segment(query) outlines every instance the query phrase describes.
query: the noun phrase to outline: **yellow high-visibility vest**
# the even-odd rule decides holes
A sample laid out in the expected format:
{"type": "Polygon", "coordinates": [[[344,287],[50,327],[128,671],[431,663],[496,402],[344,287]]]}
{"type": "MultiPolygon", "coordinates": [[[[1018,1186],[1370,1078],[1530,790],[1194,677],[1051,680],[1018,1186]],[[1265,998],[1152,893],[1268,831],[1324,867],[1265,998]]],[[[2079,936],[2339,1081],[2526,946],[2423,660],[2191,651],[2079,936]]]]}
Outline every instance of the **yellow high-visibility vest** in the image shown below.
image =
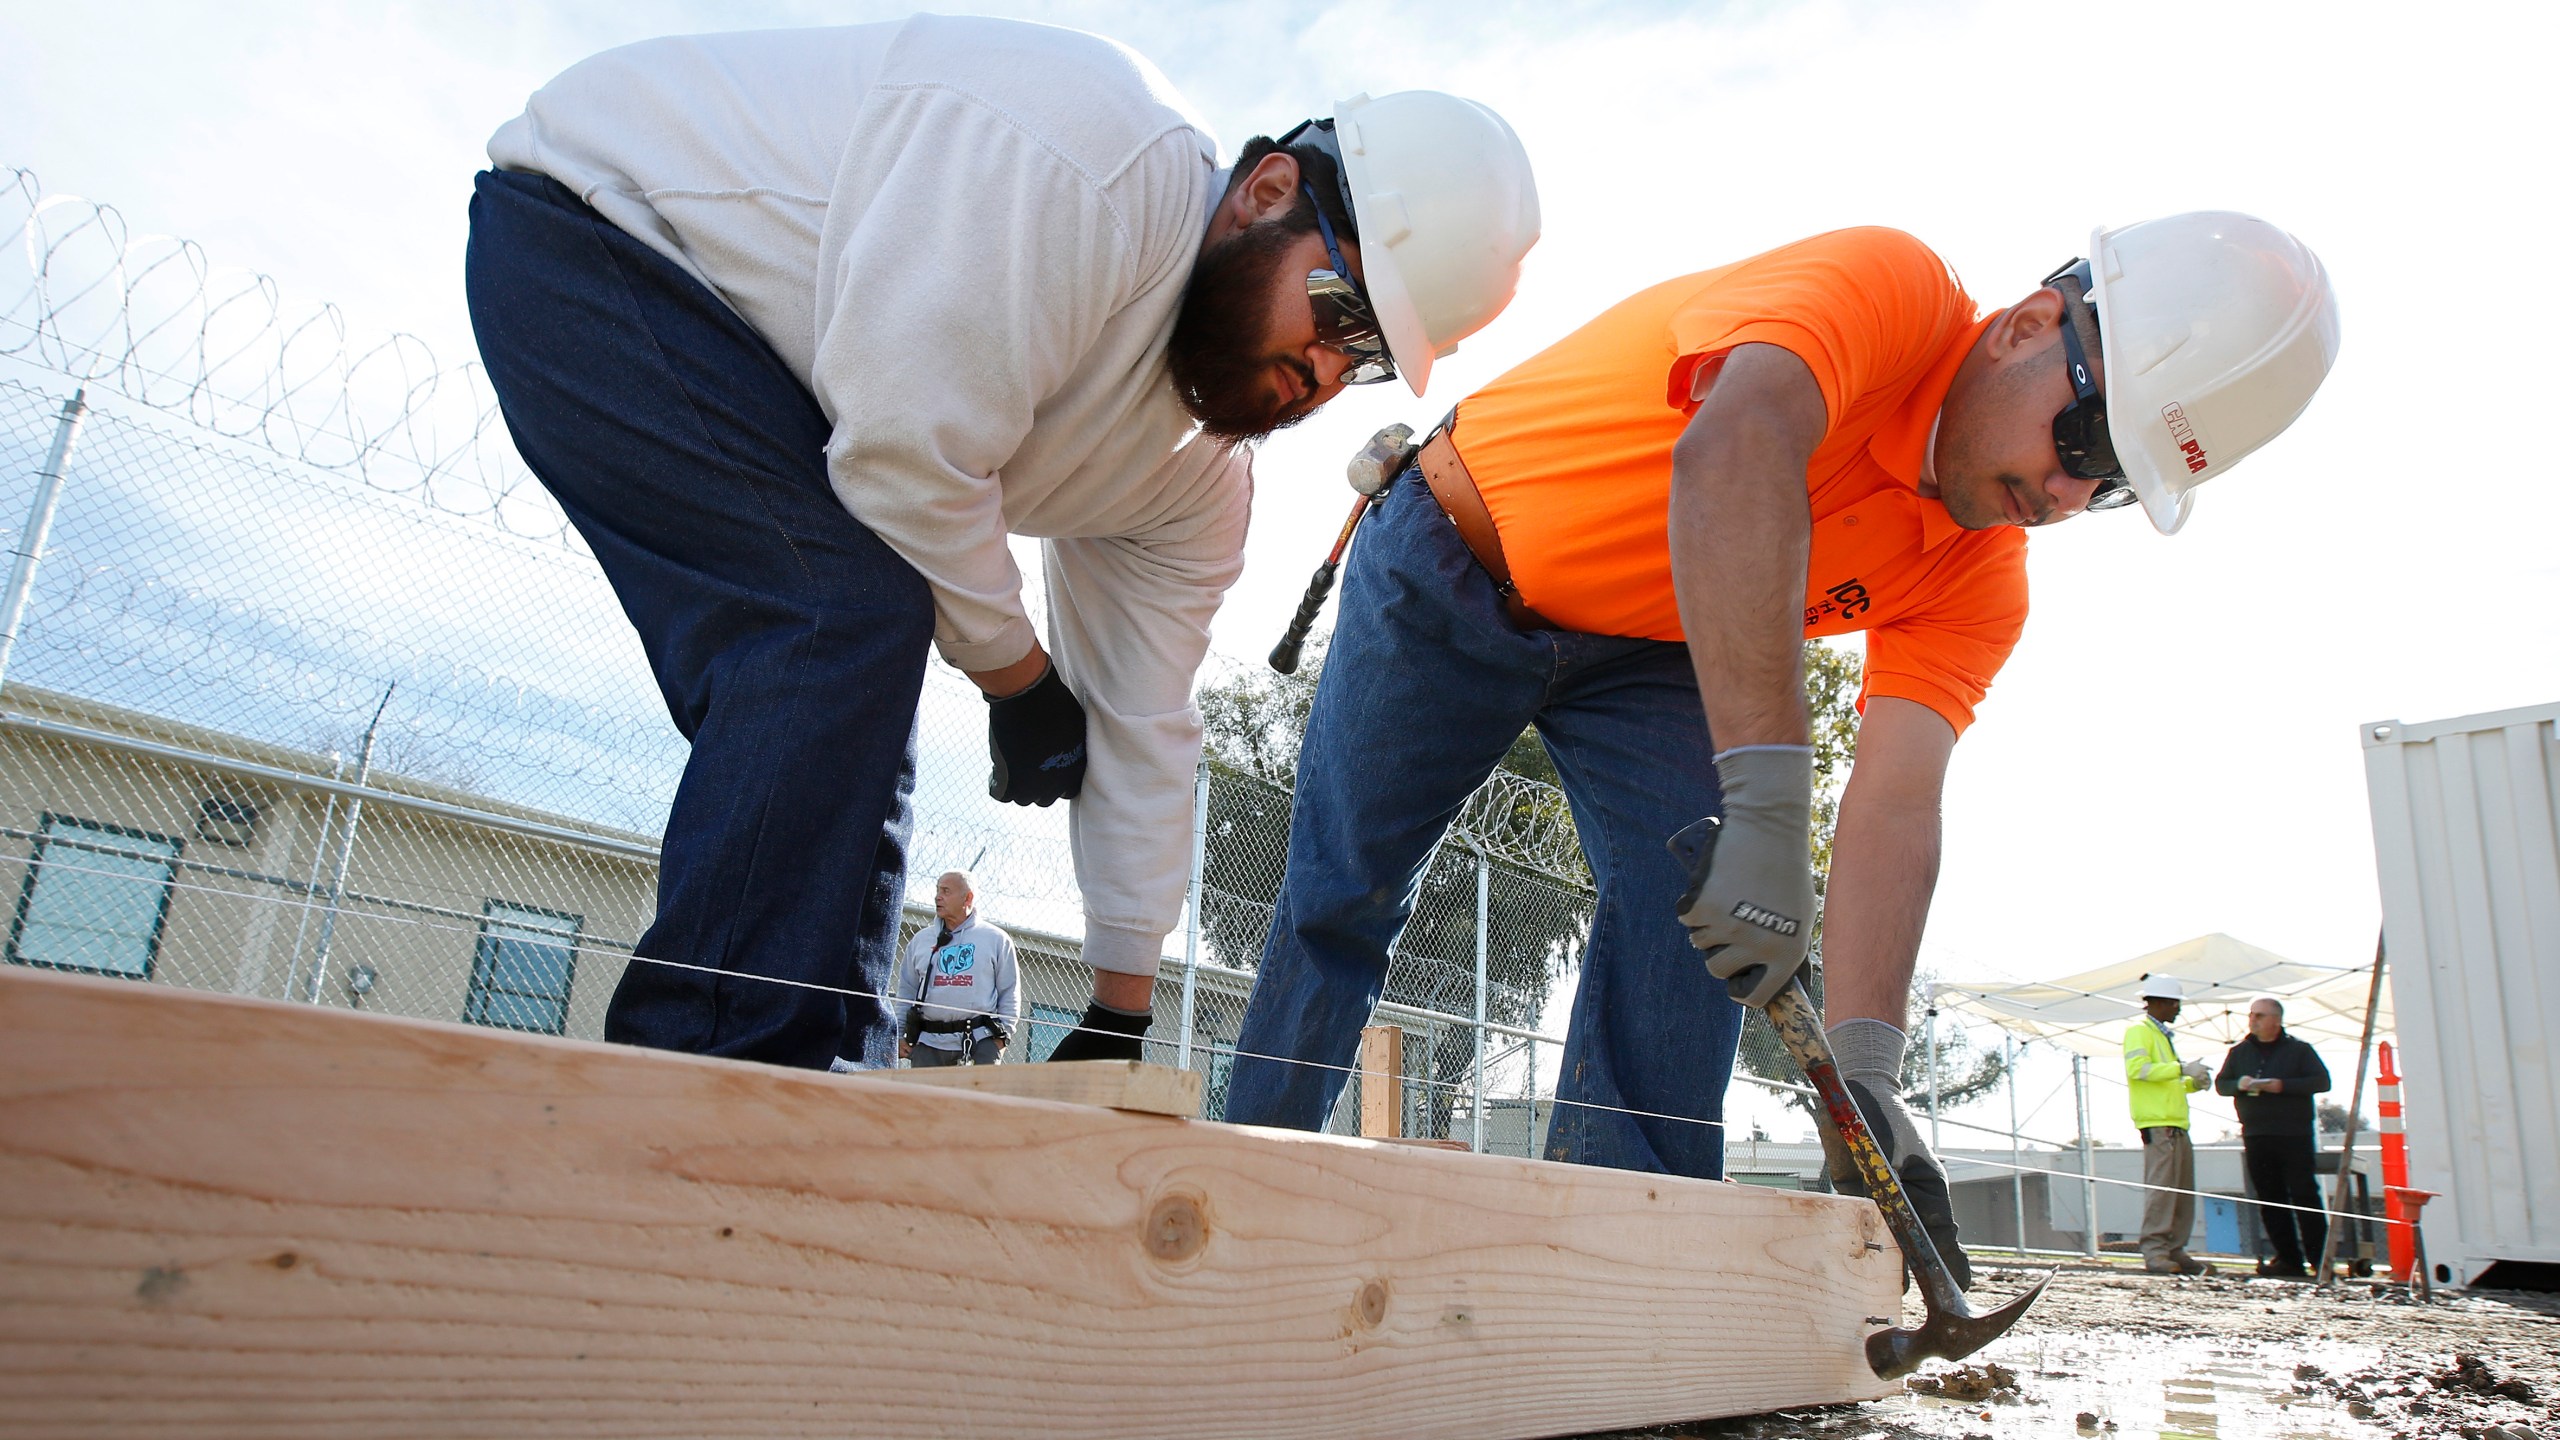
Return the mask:
{"type": "Polygon", "coordinates": [[[2200,1087],[2183,1073],[2168,1030],[2147,1014],[2129,1028],[2122,1043],[2133,1122],[2139,1128],[2171,1126],[2183,1129],[2191,1125],[2187,1093],[2200,1087]]]}

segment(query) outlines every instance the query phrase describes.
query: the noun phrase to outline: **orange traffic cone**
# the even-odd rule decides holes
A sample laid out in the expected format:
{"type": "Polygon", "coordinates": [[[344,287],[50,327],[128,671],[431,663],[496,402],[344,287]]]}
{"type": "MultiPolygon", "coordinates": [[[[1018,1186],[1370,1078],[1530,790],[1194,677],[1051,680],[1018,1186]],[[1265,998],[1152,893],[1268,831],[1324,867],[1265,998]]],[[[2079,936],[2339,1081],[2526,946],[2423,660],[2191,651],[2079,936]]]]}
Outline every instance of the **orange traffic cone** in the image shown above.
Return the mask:
{"type": "Polygon", "coordinates": [[[2412,1222],[2417,1206],[2406,1203],[2409,1179],[2399,1078],[2392,1043],[2385,1041],[2378,1046],[2379,1065],[2377,1095],[2382,1172],[2386,1199],[2386,1227],[2390,1275],[2395,1282],[2408,1283],[2417,1252],[2412,1222]]]}

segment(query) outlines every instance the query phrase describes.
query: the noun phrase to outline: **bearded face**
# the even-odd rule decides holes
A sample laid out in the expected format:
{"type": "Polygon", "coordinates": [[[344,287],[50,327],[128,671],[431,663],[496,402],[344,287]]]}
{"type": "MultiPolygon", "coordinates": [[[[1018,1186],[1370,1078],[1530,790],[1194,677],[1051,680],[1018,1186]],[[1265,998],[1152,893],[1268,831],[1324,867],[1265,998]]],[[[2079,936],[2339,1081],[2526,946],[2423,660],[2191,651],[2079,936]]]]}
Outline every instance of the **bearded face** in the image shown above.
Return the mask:
{"type": "Polygon", "coordinates": [[[1187,412],[1213,437],[1234,442],[1254,441],[1306,418],[1339,384],[1323,382],[1304,354],[1313,328],[1305,297],[1306,273],[1325,264],[1319,256],[1311,267],[1305,252],[1316,229],[1311,202],[1286,216],[1255,222],[1207,248],[1196,263],[1166,353],[1173,384],[1187,412]],[[1305,329],[1304,339],[1286,332],[1305,329]]]}

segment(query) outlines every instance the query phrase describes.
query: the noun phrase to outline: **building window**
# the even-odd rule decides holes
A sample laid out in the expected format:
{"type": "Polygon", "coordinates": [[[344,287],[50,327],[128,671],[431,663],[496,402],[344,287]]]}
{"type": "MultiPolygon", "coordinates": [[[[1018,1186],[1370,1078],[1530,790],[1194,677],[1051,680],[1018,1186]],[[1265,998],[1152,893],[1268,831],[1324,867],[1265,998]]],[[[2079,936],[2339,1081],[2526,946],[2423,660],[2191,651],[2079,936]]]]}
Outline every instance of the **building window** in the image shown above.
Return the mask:
{"type": "Polygon", "coordinates": [[[1081,1018],[1081,1012],[1034,1002],[1030,1007],[1031,1012],[1028,1059],[1033,1062],[1046,1062],[1081,1018]]]}
{"type": "Polygon", "coordinates": [[[19,898],[8,946],[9,959],[16,963],[142,979],[150,977],[167,912],[180,842],[174,838],[45,814],[19,898]]]}
{"type": "Polygon", "coordinates": [[[463,1018],[466,1022],[537,1033],[564,1034],[582,917],[491,900],[486,904],[463,1018]]]}

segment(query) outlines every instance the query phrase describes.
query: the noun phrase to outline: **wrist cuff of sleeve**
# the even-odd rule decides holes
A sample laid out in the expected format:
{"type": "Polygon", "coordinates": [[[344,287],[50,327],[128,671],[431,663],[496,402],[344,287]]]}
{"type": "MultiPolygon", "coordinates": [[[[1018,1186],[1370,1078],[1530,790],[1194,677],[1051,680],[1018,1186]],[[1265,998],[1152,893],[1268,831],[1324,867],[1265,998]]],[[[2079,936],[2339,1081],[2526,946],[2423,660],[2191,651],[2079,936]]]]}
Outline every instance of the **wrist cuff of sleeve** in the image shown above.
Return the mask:
{"type": "Polygon", "coordinates": [[[1884,1021],[1862,1018],[1846,1020],[1825,1032],[1837,1066],[1844,1078],[1856,1078],[1898,1094],[1908,1038],[1903,1030],[1884,1021]]]}
{"type": "Polygon", "coordinates": [[[1161,964],[1164,932],[1113,925],[1087,919],[1082,954],[1083,961],[1096,970],[1151,977],[1157,973],[1161,964]]]}
{"type": "Polygon", "coordinates": [[[964,672],[977,672],[998,669],[1016,663],[1030,654],[1035,642],[1035,632],[1027,619],[1016,616],[1007,618],[994,636],[982,641],[964,642],[953,638],[937,637],[936,650],[947,663],[964,672]]]}
{"type": "Polygon", "coordinates": [[[1712,758],[1719,763],[1730,756],[1762,752],[1774,752],[1810,755],[1814,753],[1813,747],[1808,745],[1770,743],[1735,746],[1716,752],[1712,758]]]}

